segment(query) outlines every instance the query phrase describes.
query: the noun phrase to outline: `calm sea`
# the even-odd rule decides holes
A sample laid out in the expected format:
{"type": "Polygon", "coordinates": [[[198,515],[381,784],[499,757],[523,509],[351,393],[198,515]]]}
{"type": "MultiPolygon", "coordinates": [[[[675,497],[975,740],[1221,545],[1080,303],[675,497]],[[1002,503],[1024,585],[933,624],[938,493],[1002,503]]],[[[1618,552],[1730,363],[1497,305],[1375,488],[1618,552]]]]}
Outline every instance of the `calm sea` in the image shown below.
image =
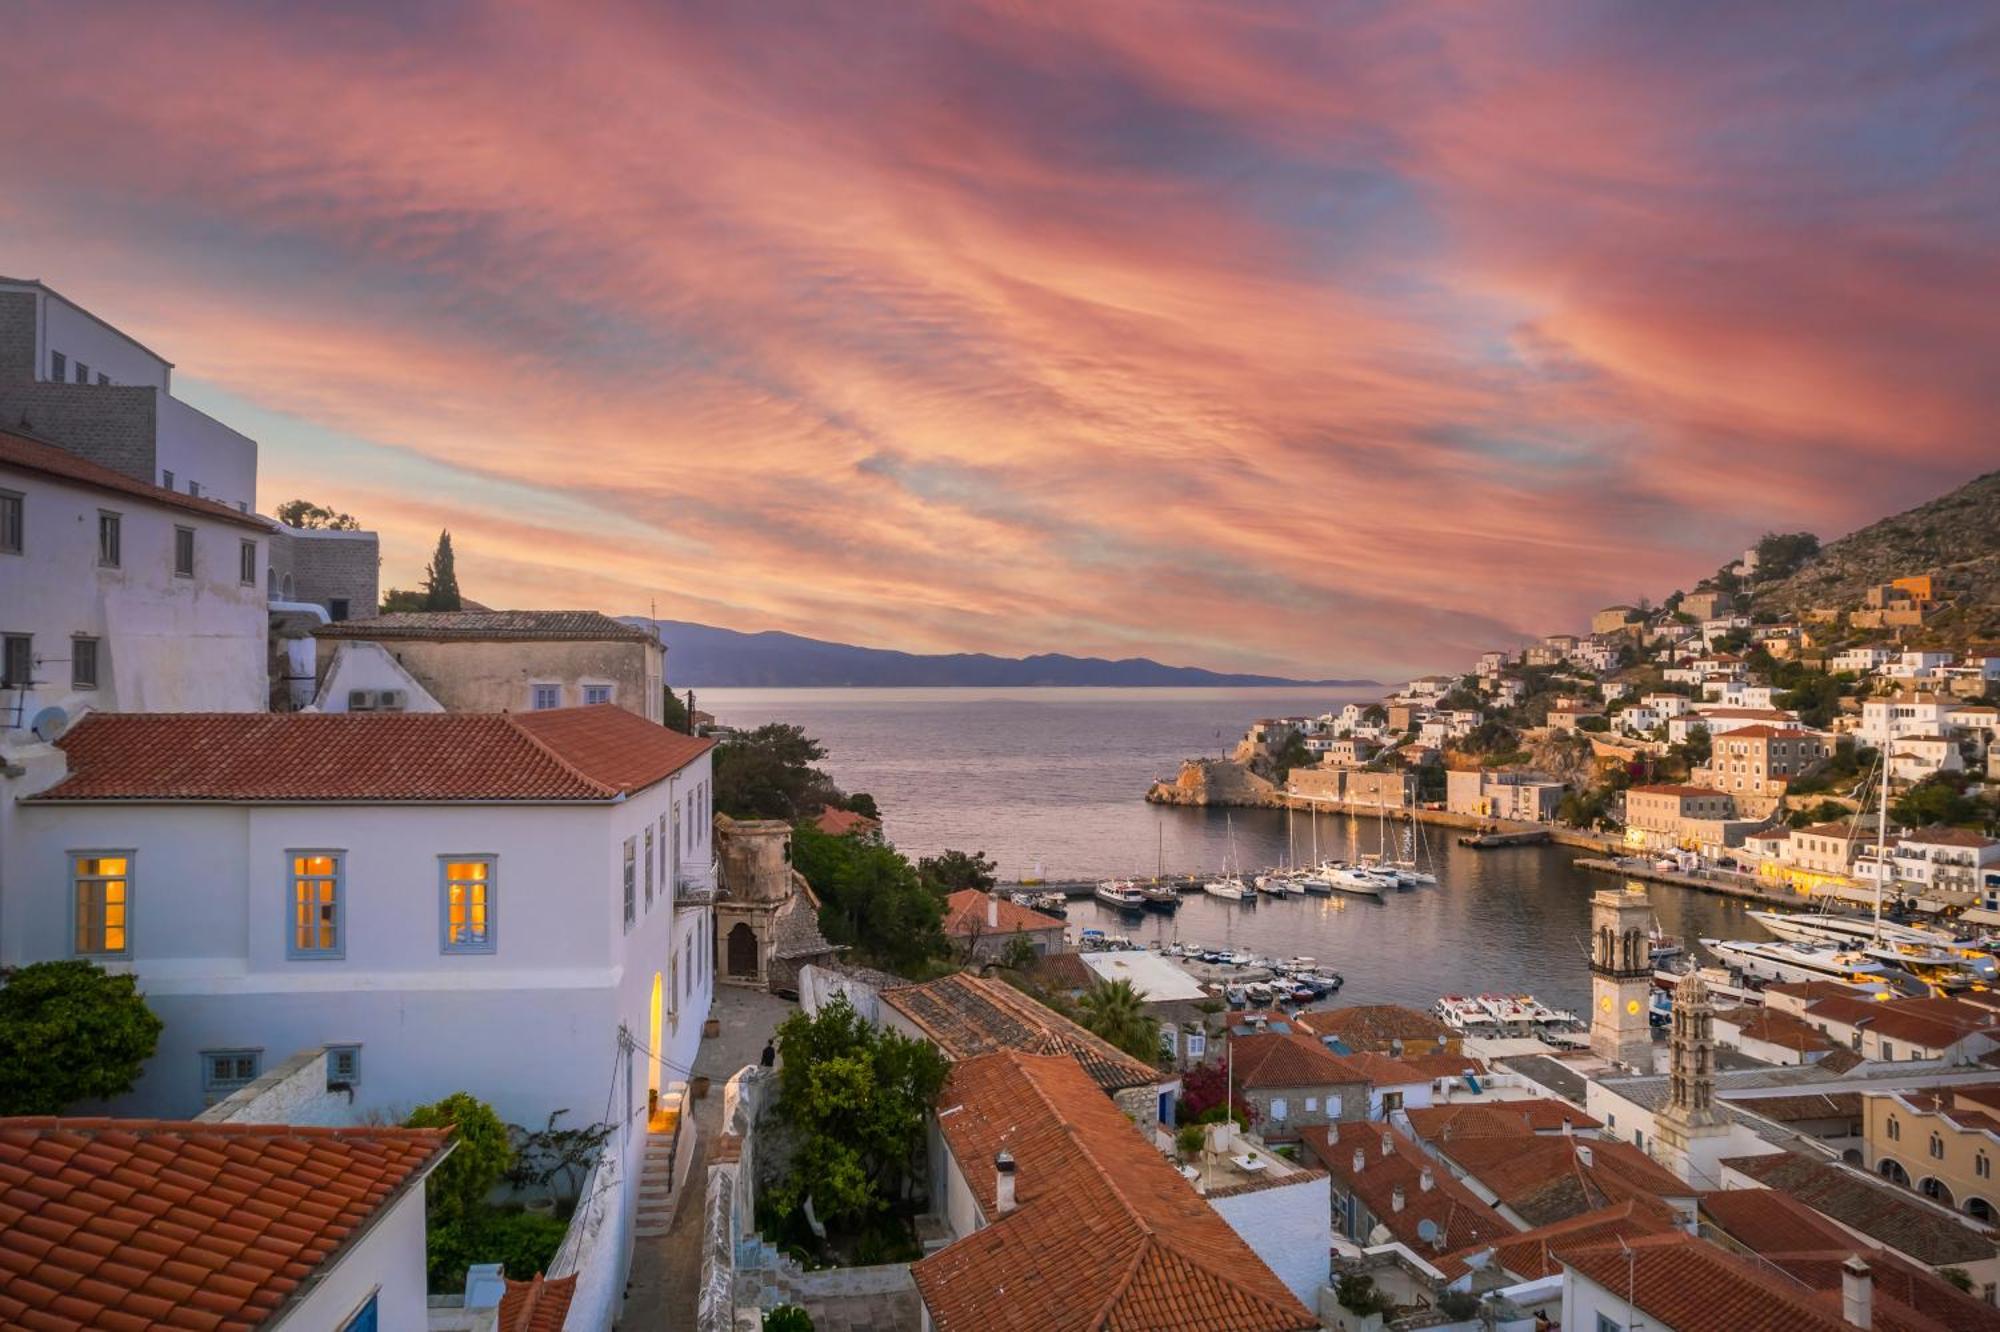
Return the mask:
{"type": "MultiPolygon", "coordinates": [[[[1173,809],[1147,805],[1142,796],[1152,780],[1173,776],[1184,758],[1226,753],[1251,719],[1321,712],[1380,690],[1140,689],[713,689],[698,692],[698,706],[739,728],[778,720],[801,725],[827,748],[826,769],[845,790],[871,792],[883,811],[888,838],[912,858],[948,848],[984,851],[999,864],[1001,877],[1091,878],[1218,870],[1233,858],[1246,871],[1311,857],[1315,835],[1322,856],[1374,850],[1386,832],[1374,818],[1291,816],[1278,811],[1173,809]]],[[[1459,847],[1446,829],[1420,829],[1441,885],[1399,893],[1379,904],[1348,898],[1274,899],[1250,909],[1190,894],[1175,914],[1122,917],[1085,900],[1072,903],[1068,920],[1140,939],[1179,939],[1283,956],[1310,954],[1346,976],[1342,999],[1427,1005],[1446,992],[1530,991],[1553,1003],[1581,1009],[1589,995],[1584,959],[1590,893],[1615,881],[1571,867],[1575,852],[1555,847],[1476,852],[1459,847]]],[[[1661,926],[1675,935],[1763,936],[1735,901],[1659,886],[1651,891],[1661,926]]]]}

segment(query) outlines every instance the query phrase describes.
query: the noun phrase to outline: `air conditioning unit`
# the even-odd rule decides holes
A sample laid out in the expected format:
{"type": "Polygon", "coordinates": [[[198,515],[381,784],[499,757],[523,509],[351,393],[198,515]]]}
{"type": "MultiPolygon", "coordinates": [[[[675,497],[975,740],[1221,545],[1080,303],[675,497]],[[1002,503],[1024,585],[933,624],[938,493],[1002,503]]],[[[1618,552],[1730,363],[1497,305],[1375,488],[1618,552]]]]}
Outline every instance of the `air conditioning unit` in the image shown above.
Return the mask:
{"type": "Polygon", "coordinates": [[[361,712],[377,710],[377,694],[374,690],[357,689],[348,691],[347,706],[349,712],[361,712]]]}
{"type": "Polygon", "coordinates": [[[399,689],[378,691],[376,698],[376,710],[401,712],[407,709],[407,691],[399,689]]]}

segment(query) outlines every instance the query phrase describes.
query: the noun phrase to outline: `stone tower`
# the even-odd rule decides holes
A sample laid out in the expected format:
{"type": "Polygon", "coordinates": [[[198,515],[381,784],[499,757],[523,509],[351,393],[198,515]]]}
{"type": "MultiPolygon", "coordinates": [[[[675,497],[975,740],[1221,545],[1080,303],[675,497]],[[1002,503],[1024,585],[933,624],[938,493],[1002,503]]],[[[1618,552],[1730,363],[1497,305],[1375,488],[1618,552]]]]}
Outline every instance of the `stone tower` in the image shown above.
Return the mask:
{"type": "Polygon", "coordinates": [[[1592,898],[1592,940],[1590,958],[1592,982],[1591,1049],[1600,1056],[1650,1074],[1654,1065],[1648,1011],[1653,969],[1650,952],[1651,905],[1643,889],[1600,889],[1592,898]]]}
{"type": "Polygon", "coordinates": [[[1656,1144],[1660,1158],[1691,1182],[1713,1182],[1718,1147],[1711,1147],[1711,1141],[1728,1137],[1729,1126],[1715,1105],[1714,1010],[1707,987],[1698,975],[1690,975],[1677,986],[1674,997],[1670,1049],[1670,1098],[1656,1118],[1656,1144]]]}

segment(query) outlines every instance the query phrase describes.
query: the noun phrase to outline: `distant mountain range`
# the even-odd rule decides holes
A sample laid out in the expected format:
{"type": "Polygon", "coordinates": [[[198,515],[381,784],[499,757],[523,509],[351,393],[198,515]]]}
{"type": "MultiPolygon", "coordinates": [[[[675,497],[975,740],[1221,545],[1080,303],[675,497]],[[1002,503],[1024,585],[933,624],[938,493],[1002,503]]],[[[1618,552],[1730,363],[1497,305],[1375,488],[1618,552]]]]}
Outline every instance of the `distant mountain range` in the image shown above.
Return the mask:
{"type": "Polygon", "coordinates": [[[829,642],[776,631],[748,633],[687,622],[624,617],[625,622],[644,627],[655,623],[668,650],[667,673],[676,687],[939,687],[1070,686],[1151,687],[1369,686],[1374,680],[1305,680],[1169,666],[1144,658],[1113,660],[1050,653],[1012,659],[985,654],[917,654],[829,642]]]}

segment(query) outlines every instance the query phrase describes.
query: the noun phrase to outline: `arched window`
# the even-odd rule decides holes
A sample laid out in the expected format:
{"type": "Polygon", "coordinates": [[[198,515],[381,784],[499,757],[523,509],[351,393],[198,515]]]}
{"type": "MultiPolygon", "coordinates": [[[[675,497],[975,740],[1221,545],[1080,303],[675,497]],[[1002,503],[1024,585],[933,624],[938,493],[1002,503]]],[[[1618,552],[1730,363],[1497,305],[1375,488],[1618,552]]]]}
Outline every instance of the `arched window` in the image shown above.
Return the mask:
{"type": "Polygon", "coordinates": [[[1985,1223],[1992,1223],[1996,1218],[1996,1210],[1987,1199],[1977,1196],[1972,1196],[1965,1201],[1964,1210],[1971,1217],[1985,1223]]]}
{"type": "Polygon", "coordinates": [[[1893,1115],[1888,1118],[1886,1126],[1886,1135],[1890,1141],[1900,1141],[1900,1123],[1893,1115]]]}
{"type": "Polygon", "coordinates": [[[1928,1146],[1929,1155],[1934,1159],[1942,1159],[1944,1155],[1944,1149],[1941,1136],[1934,1131],[1930,1136],[1928,1146]]]}
{"type": "Polygon", "coordinates": [[[1980,1151],[1975,1158],[1974,1166],[1976,1176],[1983,1178],[1990,1178],[1992,1173],[1990,1159],[1984,1151],[1980,1151]]]}

